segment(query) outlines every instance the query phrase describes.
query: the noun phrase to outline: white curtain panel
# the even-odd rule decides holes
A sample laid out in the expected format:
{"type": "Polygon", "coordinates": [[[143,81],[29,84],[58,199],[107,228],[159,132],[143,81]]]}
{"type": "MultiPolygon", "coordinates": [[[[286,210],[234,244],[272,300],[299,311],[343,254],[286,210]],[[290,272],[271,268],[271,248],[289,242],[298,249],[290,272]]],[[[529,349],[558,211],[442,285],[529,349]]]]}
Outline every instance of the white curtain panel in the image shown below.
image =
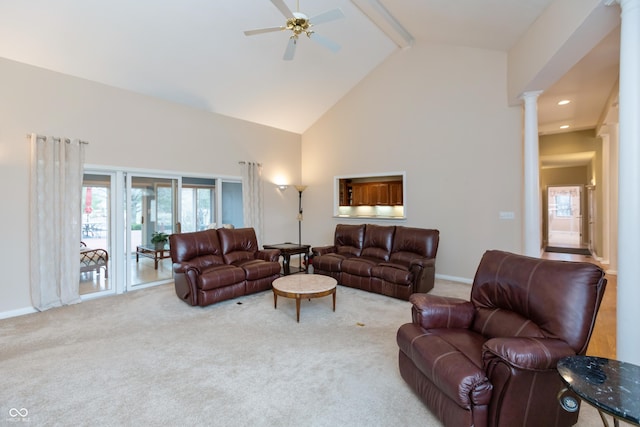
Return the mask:
{"type": "Polygon", "coordinates": [[[77,140],[71,141],[64,138],[43,137],[32,133],[30,142],[31,146],[30,237],[30,277],[31,297],[33,306],[40,311],[59,306],[80,302],[79,289],[79,277],[80,271],[79,256],[81,233],[81,198],[84,156],[84,143],[77,140]]]}
{"type": "Polygon", "coordinates": [[[261,177],[262,167],[259,163],[247,162],[240,162],[242,173],[243,216],[244,224],[245,227],[253,227],[255,230],[259,246],[263,239],[263,182],[261,177]]]}

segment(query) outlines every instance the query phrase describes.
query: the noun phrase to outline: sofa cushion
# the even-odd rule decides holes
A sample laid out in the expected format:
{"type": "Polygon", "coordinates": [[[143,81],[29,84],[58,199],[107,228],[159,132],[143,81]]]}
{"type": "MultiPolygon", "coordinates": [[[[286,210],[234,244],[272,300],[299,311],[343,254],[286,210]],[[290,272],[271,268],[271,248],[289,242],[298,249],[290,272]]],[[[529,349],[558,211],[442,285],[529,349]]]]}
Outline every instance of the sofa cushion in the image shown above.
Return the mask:
{"type": "Polygon", "coordinates": [[[201,290],[205,291],[219,288],[243,282],[245,279],[245,271],[241,268],[229,265],[221,265],[210,268],[202,272],[197,279],[197,287],[201,290]]]}
{"type": "Polygon", "coordinates": [[[367,259],[360,257],[355,257],[346,259],[342,263],[341,268],[343,273],[351,274],[352,275],[366,277],[370,277],[373,269],[377,264],[375,260],[367,259]]]}
{"type": "Polygon", "coordinates": [[[362,257],[374,259],[380,261],[388,261],[392,248],[394,237],[395,226],[380,226],[372,224],[367,224],[366,226],[363,246],[361,254],[362,257]]]}
{"type": "Polygon", "coordinates": [[[206,257],[206,260],[200,261],[199,266],[203,268],[213,265],[219,264],[223,264],[222,253],[219,239],[216,230],[207,230],[203,231],[177,234],[170,235],[170,249],[171,257],[174,263],[181,263],[190,261],[197,258],[206,257]]]}
{"type": "Polygon", "coordinates": [[[336,227],[334,240],[336,248],[336,252],[341,255],[350,256],[360,256],[364,242],[365,224],[357,225],[338,224],[336,227]]]}
{"type": "Polygon", "coordinates": [[[399,226],[396,226],[395,235],[393,241],[392,253],[390,259],[391,261],[404,263],[408,264],[412,258],[420,257],[423,258],[435,258],[437,252],[439,240],[439,234],[438,230],[399,226]]]}
{"type": "Polygon", "coordinates": [[[589,263],[561,262],[520,256],[500,251],[487,251],[476,273],[470,299],[478,311],[472,329],[489,337],[508,336],[531,337],[545,337],[565,340],[578,355],[587,349],[582,347],[587,343],[592,324],[583,320],[594,318],[599,306],[593,304],[602,288],[600,283],[603,272],[589,263]],[[574,328],[576,324],[584,325],[582,329],[574,328]],[[511,325],[510,329],[505,331],[505,325],[511,325]],[[573,286],[565,286],[569,282],[573,286]]]}
{"type": "Polygon", "coordinates": [[[248,228],[230,229],[222,228],[217,230],[220,240],[220,244],[225,263],[230,264],[234,264],[244,260],[252,260],[256,258],[256,254],[259,248],[258,247],[255,231],[253,228],[248,228]]]}
{"type": "Polygon", "coordinates": [[[280,272],[280,264],[276,262],[267,261],[261,260],[246,260],[234,265],[236,265],[244,270],[246,274],[246,278],[248,281],[261,279],[267,277],[274,275],[278,275],[280,272]]]}
{"type": "Polygon", "coordinates": [[[314,257],[313,262],[314,269],[323,271],[332,272],[341,272],[341,264],[346,257],[344,255],[332,254],[328,254],[326,255],[318,256],[314,257]]]}
{"type": "Polygon", "coordinates": [[[371,275],[391,283],[405,285],[413,284],[413,273],[409,271],[408,267],[406,265],[387,262],[384,262],[379,264],[372,269],[371,275]]]}

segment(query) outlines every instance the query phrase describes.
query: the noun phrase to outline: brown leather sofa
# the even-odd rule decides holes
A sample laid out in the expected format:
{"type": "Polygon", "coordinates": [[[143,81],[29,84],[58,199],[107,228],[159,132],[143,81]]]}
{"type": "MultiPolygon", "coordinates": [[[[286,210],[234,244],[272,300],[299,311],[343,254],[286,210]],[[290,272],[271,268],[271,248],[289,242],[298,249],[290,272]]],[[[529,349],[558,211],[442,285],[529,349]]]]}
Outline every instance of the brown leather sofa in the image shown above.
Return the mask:
{"type": "Polygon", "coordinates": [[[604,272],[594,264],[545,260],[498,251],[487,251],[482,258],[472,286],[470,302],[460,299],[421,294],[412,294],[412,322],[400,327],[397,334],[400,373],[403,378],[434,414],[447,426],[502,426],[571,426],[577,422],[579,412],[565,412],[556,398],[564,387],[556,368],[558,360],[566,356],[585,353],[606,286],[604,272]]]}
{"type": "Polygon", "coordinates": [[[435,276],[435,261],[439,240],[439,230],[394,226],[382,226],[371,224],[362,224],[356,225],[338,224],[335,230],[333,246],[312,247],[314,273],[327,275],[335,278],[339,284],[406,300],[414,293],[419,292],[425,293],[433,288],[435,276]]]}
{"type": "Polygon", "coordinates": [[[254,228],[225,229],[220,229],[170,235],[170,251],[173,264],[175,290],[178,297],[193,306],[204,306],[225,300],[270,289],[273,280],[279,277],[280,265],[278,261],[279,250],[259,250],[254,228]]]}

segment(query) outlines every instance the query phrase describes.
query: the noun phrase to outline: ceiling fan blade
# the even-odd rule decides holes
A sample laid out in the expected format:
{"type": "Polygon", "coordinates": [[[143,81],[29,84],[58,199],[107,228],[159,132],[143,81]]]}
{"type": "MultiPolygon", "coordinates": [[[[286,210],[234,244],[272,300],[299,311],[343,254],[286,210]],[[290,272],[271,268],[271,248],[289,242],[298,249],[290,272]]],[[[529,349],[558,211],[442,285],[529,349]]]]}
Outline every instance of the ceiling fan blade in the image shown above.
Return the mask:
{"type": "Polygon", "coordinates": [[[294,14],[293,13],[284,2],[284,0],[271,0],[275,7],[279,9],[282,14],[288,19],[290,18],[294,18],[294,14]]]}
{"type": "Polygon", "coordinates": [[[283,58],[283,60],[292,60],[295,54],[296,47],[297,43],[297,38],[292,36],[290,38],[285,51],[283,58]]]}
{"type": "Polygon", "coordinates": [[[338,52],[341,48],[341,46],[335,42],[329,39],[314,32],[309,36],[311,39],[327,48],[333,52],[338,52]]]}
{"type": "Polygon", "coordinates": [[[244,35],[248,36],[265,33],[279,31],[285,30],[287,28],[283,26],[278,26],[280,27],[273,27],[258,29],[244,31],[244,35]]]}
{"type": "Polygon", "coordinates": [[[309,21],[314,25],[315,25],[339,19],[346,17],[345,16],[341,9],[337,8],[337,9],[330,10],[310,18],[309,21]]]}

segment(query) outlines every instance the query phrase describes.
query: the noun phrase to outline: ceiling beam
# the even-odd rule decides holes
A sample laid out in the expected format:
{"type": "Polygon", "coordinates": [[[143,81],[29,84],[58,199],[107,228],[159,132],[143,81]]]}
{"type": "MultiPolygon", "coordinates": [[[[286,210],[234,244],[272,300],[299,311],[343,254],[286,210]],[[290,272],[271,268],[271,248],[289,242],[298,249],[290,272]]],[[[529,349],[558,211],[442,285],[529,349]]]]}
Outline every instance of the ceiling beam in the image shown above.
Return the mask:
{"type": "Polygon", "coordinates": [[[395,43],[401,48],[408,48],[412,46],[414,38],[380,2],[379,0],[351,0],[352,3],[395,43]]]}

